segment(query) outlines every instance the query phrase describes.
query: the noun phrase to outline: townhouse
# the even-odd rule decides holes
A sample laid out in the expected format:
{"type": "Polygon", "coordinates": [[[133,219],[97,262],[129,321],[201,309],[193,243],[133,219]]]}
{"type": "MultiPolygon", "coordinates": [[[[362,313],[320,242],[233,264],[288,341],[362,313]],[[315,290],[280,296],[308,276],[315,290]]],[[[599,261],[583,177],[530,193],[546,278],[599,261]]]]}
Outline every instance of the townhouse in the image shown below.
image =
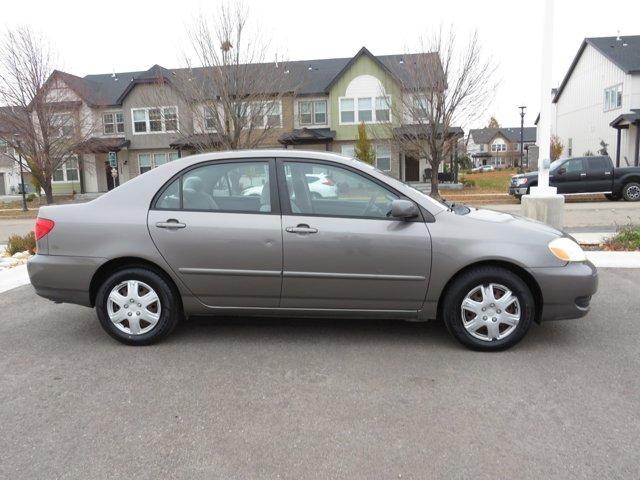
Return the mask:
{"type": "Polygon", "coordinates": [[[563,157],[581,156],[589,153],[596,154],[602,149],[601,142],[605,142],[607,152],[618,166],[637,166],[640,162],[640,35],[609,37],[585,38],[553,98],[552,130],[561,140],[564,146],[563,157]]]}
{"type": "MultiPolygon", "coordinates": [[[[473,166],[492,165],[496,168],[511,168],[520,163],[520,150],[521,130],[519,126],[512,128],[492,128],[470,129],[467,145],[467,152],[473,162],[473,166]]],[[[536,127],[524,127],[522,132],[523,146],[523,165],[533,165],[537,162],[538,154],[536,143],[536,127]]]]}
{"type": "MultiPolygon", "coordinates": [[[[199,150],[197,136],[212,134],[208,110],[185,104],[185,95],[171,94],[171,78],[177,71],[156,65],[145,71],[90,75],[82,77],[59,71],[53,73],[45,88],[64,93],[64,101],[59,114],[68,116],[69,124],[89,118],[93,126],[90,136],[54,175],[53,188],[56,194],[104,192],[132,178],[158,166],[199,150]],[[159,79],[166,79],[169,93],[164,95],[161,106],[151,101],[159,79]]],[[[265,120],[271,129],[260,147],[325,150],[352,156],[360,122],[366,124],[376,152],[376,167],[403,181],[419,181],[428,161],[409,151],[403,151],[393,139],[411,126],[411,120],[393,112],[394,100],[407,93],[407,73],[404,66],[416,55],[427,55],[430,61],[440,62],[437,53],[375,56],[364,47],[354,57],[286,62],[273,68],[285,68],[292,87],[269,106],[265,120]]],[[[464,134],[457,126],[447,133],[454,141],[464,134]]]]}

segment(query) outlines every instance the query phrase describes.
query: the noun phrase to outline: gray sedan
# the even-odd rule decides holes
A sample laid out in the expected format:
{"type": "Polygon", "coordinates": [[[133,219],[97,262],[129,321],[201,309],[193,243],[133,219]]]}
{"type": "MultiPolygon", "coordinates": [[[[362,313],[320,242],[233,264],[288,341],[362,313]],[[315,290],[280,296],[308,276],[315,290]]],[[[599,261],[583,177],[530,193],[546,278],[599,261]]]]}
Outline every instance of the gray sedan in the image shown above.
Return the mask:
{"type": "Polygon", "coordinates": [[[391,318],[418,321],[441,318],[453,336],[467,347],[483,350],[505,349],[520,341],[534,322],[583,317],[589,310],[590,301],[597,288],[597,271],[571,237],[545,225],[506,214],[440,203],[360,161],[327,153],[279,150],[210,153],[179,159],[136,177],[90,203],[41,207],[36,226],[38,253],[27,265],[31,281],[39,295],[57,302],[74,303],[95,308],[102,327],[115,339],[131,345],[150,344],[167,335],[182,318],[199,315],[254,315],[265,316],[391,318]],[[308,175],[317,175],[335,182],[337,195],[332,198],[316,198],[309,189],[308,175]],[[248,197],[242,193],[255,186],[262,194],[248,197]]]}

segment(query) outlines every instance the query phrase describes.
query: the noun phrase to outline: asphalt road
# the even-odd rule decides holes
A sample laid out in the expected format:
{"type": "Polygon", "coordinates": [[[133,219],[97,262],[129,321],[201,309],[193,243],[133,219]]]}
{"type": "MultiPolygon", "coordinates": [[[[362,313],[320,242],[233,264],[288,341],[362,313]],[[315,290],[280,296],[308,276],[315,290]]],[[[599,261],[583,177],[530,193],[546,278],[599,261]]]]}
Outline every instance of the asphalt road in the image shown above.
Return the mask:
{"type": "Polygon", "coordinates": [[[582,320],[535,325],[522,343],[510,351],[494,354],[467,351],[451,340],[442,324],[416,324],[386,321],[347,321],[238,319],[203,319],[182,324],[164,344],[142,348],[121,346],[101,331],[92,310],[70,305],[55,305],[35,296],[29,285],[0,295],[0,478],[121,479],[143,478],[200,479],[456,478],[507,479],[639,478],[640,462],[640,321],[637,296],[640,270],[601,270],[601,287],[590,314],[582,320]]]}

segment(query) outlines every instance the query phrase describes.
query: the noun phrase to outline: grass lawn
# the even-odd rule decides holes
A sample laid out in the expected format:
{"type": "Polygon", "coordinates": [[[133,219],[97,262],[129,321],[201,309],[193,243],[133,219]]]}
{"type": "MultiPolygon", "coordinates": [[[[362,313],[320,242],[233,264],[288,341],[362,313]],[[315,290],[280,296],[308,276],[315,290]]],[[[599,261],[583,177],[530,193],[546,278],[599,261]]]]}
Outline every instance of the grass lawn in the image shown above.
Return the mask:
{"type": "Polygon", "coordinates": [[[517,169],[505,169],[489,172],[466,173],[460,175],[460,180],[470,180],[476,183],[474,187],[465,187],[465,192],[474,193],[507,193],[509,183],[512,175],[517,173],[517,169]]]}

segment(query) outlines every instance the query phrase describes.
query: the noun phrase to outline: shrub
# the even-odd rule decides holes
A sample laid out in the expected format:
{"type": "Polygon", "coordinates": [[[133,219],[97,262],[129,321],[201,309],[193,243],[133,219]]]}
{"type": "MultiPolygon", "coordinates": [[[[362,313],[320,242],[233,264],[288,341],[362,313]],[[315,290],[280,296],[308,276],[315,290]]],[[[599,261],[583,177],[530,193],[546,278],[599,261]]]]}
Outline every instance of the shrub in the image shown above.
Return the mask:
{"type": "Polygon", "coordinates": [[[8,255],[13,255],[18,252],[29,251],[29,253],[34,254],[36,249],[36,244],[35,235],[33,231],[23,236],[19,235],[13,235],[9,237],[7,246],[6,247],[6,251],[8,255]]]}
{"type": "Polygon", "coordinates": [[[609,239],[605,243],[605,248],[612,250],[640,250],[640,227],[630,225],[619,229],[615,236],[609,239]]]}
{"type": "Polygon", "coordinates": [[[35,200],[36,196],[34,193],[29,193],[26,198],[27,202],[33,202],[35,200]]]}
{"type": "Polygon", "coordinates": [[[464,187],[474,187],[476,186],[476,182],[472,179],[461,178],[463,179],[461,181],[464,187]]]}

